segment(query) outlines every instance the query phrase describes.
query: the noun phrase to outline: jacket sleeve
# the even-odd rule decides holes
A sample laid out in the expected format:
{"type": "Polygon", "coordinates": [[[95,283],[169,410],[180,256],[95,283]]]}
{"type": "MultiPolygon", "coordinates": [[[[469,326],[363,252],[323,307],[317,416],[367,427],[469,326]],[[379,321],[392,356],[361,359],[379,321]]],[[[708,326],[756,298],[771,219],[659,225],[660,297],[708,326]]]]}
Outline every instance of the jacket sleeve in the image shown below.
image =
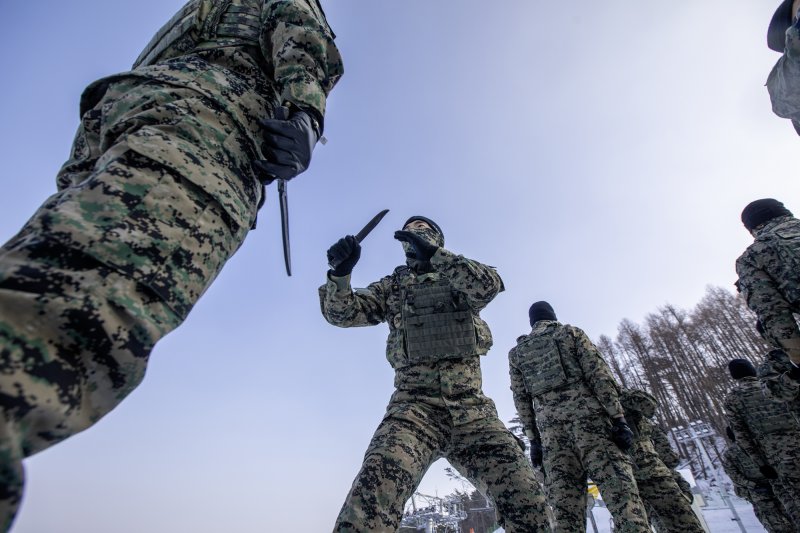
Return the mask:
{"type": "Polygon", "coordinates": [[[322,128],[327,96],[343,74],[343,66],[340,54],[334,42],[334,36],[317,2],[313,0],[265,0],[263,13],[265,30],[261,36],[262,55],[272,62],[274,80],[279,88],[281,101],[288,101],[304,109],[313,111],[322,128]]]}
{"type": "MultiPolygon", "coordinates": [[[[739,469],[733,458],[734,451],[730,448],[725,450],[722,456],[721,461],[724,470],[733,483],[736,489],[745,489],[741,492],[753,490],[757,487],[757,483],[745,477],[743,473],[739,469]]],[[[735,491],[741,498],[744,494],[739,494],[740,490],[735,491]]]]}
{"type": "Polygon", "coordinates": [[[433,256],[430,261],[436,271],[447,277],[453,287],[465,294],[472,309],[479,312],[498,294],[505,289],[501,278],[494,268],[456,254],[440,247],[433,256]]]}
{"type": "Polygon", "coordinates": [[[384,280],[370,284],[367,288],[354,290],[350,287],[350,275],[340,278],[332,277],[318,289],[322,314],[330,324],[341,327],[353,327],[375,325],[384,321],[386,305],[386,289],[384,280]]]}
{"type": "Polygon", "coordinates": [[[746,423],[743,412],[744,407],[739,400],[734,389],[726,397],[724,401],[724,414],[736,438],[736,445],[759,467],[765,466],[766,463],[758,446],[752,436],[746,423]]]}
{"type": "Polygon", "coordinates": [[[755,312],[765,330],[767,337],[778,341],[796,338],[800,338],[800,330],[793,316],[790,304],[782,295],[778,288],[778,284],[754,261],[754,253],[746,253],[737,260],[736,268],[739,279],[737,285],[750,309],[755,312]]]}
{"type": "Polygon", "coordinates": [[[522,423],[525,431],[529,436],[532,434],[538,442],[541,442],[536,423],[536,418],[532,403],[532,396],[529,394],[521,372],[511,362],[509,365],[511,384],[511,389],[516,409],[522,423]]]}
{"type": "Polygon", "coordinates": [[[653,423],[650,437],[656,451],[664,463],[668,468],[673,469],[679,465],[680,459],[678,454],[672,449],[667,436],[663,429],[653,423]]]}
{"type": "Polygon", "coordinates": [[[619,387],[608,365],[598,350],[584,332],[575,326],[569,326],[570,334],[575,344],[576,355],[584,377],[588,385],[610,418],[624,416],[624,411],[619,401],[619,387]]]}

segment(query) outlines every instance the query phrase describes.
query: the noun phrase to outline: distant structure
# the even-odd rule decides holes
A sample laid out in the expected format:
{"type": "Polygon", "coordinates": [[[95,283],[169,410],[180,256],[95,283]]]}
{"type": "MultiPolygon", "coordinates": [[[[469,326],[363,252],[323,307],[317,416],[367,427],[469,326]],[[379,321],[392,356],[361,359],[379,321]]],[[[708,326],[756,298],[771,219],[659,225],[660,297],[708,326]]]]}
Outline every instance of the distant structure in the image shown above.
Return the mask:
{"type": "Polygon", "coordinates": [[[468,517],[461,501],[454,494],[441,498],[416,492],[410,498],[411,509],[407,509],[401,521],[401,527],[408,528],[414,528],[430,533],[441,531],[456,533],[460,531],[459,524],[468,517]]]}

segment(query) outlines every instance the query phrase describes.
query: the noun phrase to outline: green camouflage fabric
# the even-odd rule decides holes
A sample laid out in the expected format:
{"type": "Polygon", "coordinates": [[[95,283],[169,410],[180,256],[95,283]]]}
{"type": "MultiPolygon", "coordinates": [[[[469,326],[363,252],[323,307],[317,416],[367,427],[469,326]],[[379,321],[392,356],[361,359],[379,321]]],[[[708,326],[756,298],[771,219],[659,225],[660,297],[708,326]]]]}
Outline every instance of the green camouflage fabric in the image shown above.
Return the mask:
{"type": "MultiPolygon", "coordinates": [[[[736,443],[758,467],[771,466],[777,471],[779,483],[786,488],[791,486],[792,490],[777,494],[784,503],[784,507],[791,513],[796,509],[800,510],[800,497],[796,490],[800,485],[800,448],[796,445],[800,440],[800,427],[789,411],[785,403],[776,402],[764,397],[757,377],[745,377],[737,381],[734,387],[727,395],[724,402],[725,415],[736,438],[736,443]]],[[[799,524],[800,516],[795,516],[799,524]]]]}
{"type": "MultiPolygon", "coordinates": [[[[687,497],[675,479],[673,471],[664,463],[653,442],[654,426],[646,414],[630,410],[624,399],[622,403],[625,408],[625,417],[635,433],[634,445],[629,452],[634,461],[634,475],[641,498],[645,504],[649,518],[660,533],[669,532],[686,532],[703,533],[703,528],[691,507],[691,499],[687,497]]],[[[651,414],[657,405],[654,398],[652,402],[651,414]]]]}
{"type": "Polygon", "coordinates": [[[773,350],[768,353],[758,367],[758,375],[764,396],[775,401],[787,403],[790,412],[800,424],[800,384],[788,375],[791,365],[788,355],[781,351],[773,350]]]}
{"type": "MultiPolygon", "coordinates": [[[[582,379],[534,397],[529,394],[521,368],[531,366],[521,357],[535,357],[535,354],[512,350],[509,354],[511,387],[516,407],[526,431],[541,436],[546,492],[555,517],[557,531],[584,533],[586,529],[586,489],[589,476],[596,483],[615,522],[615,532],[648,532],[649,528],[646,512],[635,481],[631,459],[611,441],[611,418],[624,414],[619,398],[619,388],[607,364],[583,331],[576,327],[553,321],[537,321],[529,335],[551,335],[555,340],[562,358],[573,358],[567,366],[581,369],[582,379]]],[[[517,342],[522,344],[527,336],[521,336],[517,342]]]]}
{"type": "Polygon", "coordinates": [[[784,53],[770,72],[766,84],[770,97],[774,113],[783,118],[791,119],[796,131],[800,134],[800,30],[795,24],[786,31],[786,45],[784,53]]]}
{"type": "Polygon", "coordinates": [[[651,424],[651,428],[650,439],[657,453],[666,466],[671,470],[673,478],[678,485],[685,496],[691,501],[694,496],[689,483],[676,469],[680,463],[680,457],[672,448],[666,433],[660,426],[651,424]]]}
{"type": "Polygon", "coordinates": [[[69,158],[56,177],[58,190],[0,250],[0,403],[3,415],[0,436],[0,529],[9,529],[24,487],[22,460],[90,426],[115,407],[143,378],[150,352],[157,341],[180,325],[227,261],[238,250],[255,219],[263,191],[251,161],[262,157],[260,119],[266,117],[289,89],[270,76],[273,62],[284,70],[303,69],[317,81],[304,91],[317,94],[315,101],[320,104],[343,70],[329,31],[315,17],[305,1],[264,1],[264,38],[271,44],[259,51],[232,46],[195,52],[95,82],[84,93],[81,104],[81,121],[69,158]],[[278,44],[282,57],[271,55],[278,44]]]}
{"type": "Polygon", "coordinates": [[[734,491],[736,495],[749,501],[753,507],[756,516],[768,533],[792,533],[799,530],[775,493],[773,483],[762,475],[758,467],[736,443],[732,443],[724,450],[721,461],[722,466],[734,485],[734,491]]]}
{"type": "Polygon", "coordinates": [[[800,312],[800,226],[800,220],[790,216],[782,216],[772,219],[754,231],[754,241],[736,261],[736,269],[738,276],[737,286],[750,308],[758,317],[765,331],[766,338],[782,347],[782,343],[791,339],[800,339],[800,329],[792,313],[800,312]]]}
{"type": "Polygon", "coordinates": [[[488,327],[477,315],[503,288],[502,281],[493,268],[440,248],[431,259],[432,272],[418,273],[413,269],[402,276],[387,276],[363,289],[351,290],[350,277],[330,278],[319,290],[322,313],[328,322],[339,327],[367,326],[387,322],[389,326],[386,355],[395,372],[395,389],[383,420],[373,436],[362,465],[338,517],[334,531],[341,532],[396,531],[399,526],[404,506],[430,465],[439,458],[447,458],[462,475],[487,491],[509,532],[549,531],[545,500],[529,462],[513,437],[499,419],[493,401],[483,394],[479,355],[487,353],[492,341],[488,327]],[[478,347],[476,354],[462,359],[445,359],[430,363],[409,363],[404,348],[400,316],[404,284],[420,283],[443,278],[467,298],[474,312],[478,347]]]}

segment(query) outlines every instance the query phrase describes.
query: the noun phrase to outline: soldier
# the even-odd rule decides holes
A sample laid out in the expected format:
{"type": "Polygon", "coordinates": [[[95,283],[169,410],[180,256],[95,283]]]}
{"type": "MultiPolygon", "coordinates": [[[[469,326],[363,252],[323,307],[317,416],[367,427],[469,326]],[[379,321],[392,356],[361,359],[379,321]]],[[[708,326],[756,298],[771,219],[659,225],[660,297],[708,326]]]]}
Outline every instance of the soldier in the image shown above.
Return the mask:
{"type": "Polygon", "coordinates": [[[397,531],[404,506],[432,462],[445,456],[462,475],[488,491],[509,532],[549,531],[545,501],[528,461],[512,435],[499,420],[493,401],[482,393],[479,356],[486,354],[493,342],[488,326],[478,314],[504,287],[495,269],[444,249],[444,234],[438,225],[426,217],[413,216],[394,234],[405,250],[406,264],[364,289],[351,290],[350,275],[361,254],[359,243],[352,235],[339,240],[327,251],[330,263],[337,266],[328,272],[326,284],[319,289],[322,312],[328,322],[342,328],[389,323],[386,357],[395,371],[395,390],[385,414],[368,447],[361,467],[334,526],[336,532],[397,531]]]}
{"type": "Polygon", "coordinates": [[[307,168],[313,147],[322,132],[326,98],[342,74],[342,62],[318,0],[191,0],[160,30],[135,63],[133,70],[91,83],[81,98],[81,122],[68,160],[57,175],[57,190],[0,252],[0,449],[0,528],[9,528],[21,496],[23,481],[22,460],[90,426],[114,407],[142,381],[150,352],[158,340],[181,324],[253,225],[263,197],[263,183],[273,178],[290,179],[307,168]],[[289,114],[282,119],[271,116],[281,104],[289,114]]]}
{"type": "Polygon", "coordinates": [[[767,41],[769,48],[783,54],[771,71],[766,83],[770,96],[774,113],[780,117],[791,119],[796,131],[800,135],[800,22],[798,18],[800,11],[800,0],[784,0],[775,11],[768,28],[767,41]]]}
{"type": "Polygon", "coordinates": [[[583,331],[576,327],[559,323],[551,306],[546,302],[535,302],[529,312],[532,333],[518,337],[517,344],[509,353],[511,386],[517,410],[531,444],[531,458],[534,466],[544,466],[548,497],[556,519],[556,531],[583,533],[586,529],[585,500],[587,476],[596,482],[615,521],[615,532],[649,532],[647,516],[634,479],[632,463],[626,452],[633,444],[634,436],[624,417],[624,412],[618,397],[618,386],[602,356],[583,331]]]}
{"type": "Polygon", "coordinates": [[[691,507],[692,498],[687,498],[676,481],[672,470],[666,466],[655,447],[652,438],[654,426],[651,421],[658,405],[654,397],[643,390],[625,389],[620,395],[620,402],[625,412],[625,418],[630,424],[635,436],[633,445],[630,451],[635,466],[634,475],[641,498],[645,504],[649,517],[659,532],[688,532],[703,533],[703,528],[691,507]]]}
{"type": "Polygon", "coordinates": [[[660,426],[651,424],[651,431],[650,438],[657,453],[666,466],[671,470],[673,478],[690,504],[694,502],[694,495],[688,481],[676,470],[680,462],[680,457],[672,448],[666,433],[660,426]]]}
{"type": "Polygon", "coordinates": [[[797,489],[800,485],[800,449],[796,446],[800,436],[800,426],[789,411],[787,404],[773,401],[763,396],[754,366],[749,361],[742,359],[735,359],[729,362],[729,373],[735,381],[734,387],[727,395],[724,401],[725,414],[737,444],[756,465],[763,476],[770,480],[775,480],[788,490],[775,491],[795,523],[800,523],[800,516],[796,510],[800,509],[800,499],[797,494],[797,489]]]}
{"type": "Polygon", "coordinates": [[[730,443],[723,453],[721,462],[725,471],[733,483],[735,494],[751,503],[757,518],[769,533],[790,533],[797,530],[781,502],[776,496],[771,482],[761,472],[758,467],[736,443],[735,435],[729,426],[726,430],[730,443]]]}
{"type": "MultiPolygon", "coordinates": [[[[764,329],[764,337],[785,350],[795,365],[800,364],[800,330],[792,313],[800,312],[800,245],[800,223],[782,203],[773,199],[762,199],[751,202],[744,209],[740,218],[755,240],[735,262],[738,276],[737,287],[743,295],[748,305],[756,314],[764,329]]],[[[800,371],[795,369],[794,378],[800,378],[800,371]]]]}

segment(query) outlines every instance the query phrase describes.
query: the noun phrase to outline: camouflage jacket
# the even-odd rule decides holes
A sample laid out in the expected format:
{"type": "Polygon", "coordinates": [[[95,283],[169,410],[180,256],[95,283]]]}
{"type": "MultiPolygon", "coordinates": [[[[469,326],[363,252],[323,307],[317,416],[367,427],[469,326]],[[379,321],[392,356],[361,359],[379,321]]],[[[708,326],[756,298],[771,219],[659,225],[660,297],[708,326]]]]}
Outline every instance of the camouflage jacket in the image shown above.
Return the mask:
{"type": "Polygon", "coordinates": [[[493,342],[488,325],[477,315],[504,287],[501,279],[493,268],[456,254],[440,247],[431,259],[433,272],[422,274],[406,271],[407,267],[398,267],[405,272],[401,279],[395,272],[363,288],[353,290],[350,285],[350,276],[329,278],[327,283],[318,288],[322,314],[330,324],[341,327],[354,327],[376,325],[385,321],[389,328],[386,350],[386,358],[395,371],[395,392],[393,402],[424,401],[450,410],[455,424],[464,423],[496,413],[493,402],[483,394],[479,356],[487,353],[493,342]],[[403,304],[403,283],[413,283],[438,278],[446,278],[454,288],[465,296],[472,310],[477,340],[477,349],[475,355],[458,359],[445,359],[431,363],[411,363],[406,353],[401,313],[403,304]]]}
{"type": "Polygon", "coordinates": [[[736,495],[745,498],[749,498],[749,492],[761,486],[769,485],[769,480],[766,479],[760,471],[758,466],[736,443],[732,443],[727,447],[723,453],[721,461],[723,468],[733,483],[736,495]]]}
{"type": "Polygon", "coordinates": [[[724,409],[727,420],[736,437],[736,444],[760,467],[768,464],[767,459],[773,451],[764,445],[764,440],[772,434],[781,435],[783,439],[790,438],[800,439],[800,428],[785,403],[775,402],[765,397],[762,393],[760,381],[756,377],[748,376],[736,381],[734,387],[726,396],[724,402],[724,409]]]}
{"type": "Polygon", "coordinates": [[[771,100],[774,113],[781,117],[791,119],[796,130],[800,135],[800,29],[795,25],[786,32],[786,47],[784,53],[773,68],[768,77],[766,84],[771,100]]]}
{"type": "Polygon", "coordinates": [[[791,364],[787,355],[776,350],[768,353],[758,368],[758,375],[764,396],[774,401],[787,403],[790,411],[797,421],[800,422],[800,383],[789,377],[788,373],[791,364]]]}
{"type": "Polygon", "coordinates": [[[800,262],[800,249],[792,250],[797,241],[783,236],[793,237],[800,236],[800,220],[790,216],[782,216],[769,221],[756,232],[754,241],[736,261],[736,269],[738,276],[737,286],[743,295],[750,309],[754,311],[763,325],[766,337],[778,342],[788,339],[800,338],[800,330],[793,316],[793,312],[800,312],[800,278],[798,274],[798,262],[800,262]]]}
{"type": "Polygon", "coordinates": [[[668,468],[673,469],[677,468],[680,462],[680,457],[676,451],[672,448],[666,433],[660,426],[653,424],[651,426],[650,438],[654,446],[656,451],[661,459],[668,468]]]}
{"type": "Polygon", "coordinates": [[[619,388],[606,362],[585,333],[577,327],[555,321],[542,320],[536,323],[530,334],[518,337],[518,346],[533,336],[551,336],[555,341],[565,368],[579,375],[570,377],[572,382],[540,395],[534,396],[529,392],[523,368],[535,362],[523,359],[536,356],[512,348],[509,354],[511,388],[516,408],[526,431],[536,434],[551,423],[583,417],[608,416],[613,418],[624,414],[619,398],[619,388]]]}
{"type": "MultiPolygon", "coordinates": [[[[81,99],[81,115],[96,106],[111,83],[122,79],[135,78],[160,81],[179,87],[186,87],[212,100],[238,123],[253,145],[256,158],[268,158],[260,151],[262,142],[260,120],[272,116],[274,106],[288,102],[308,111],[323,125],[327,96],[344,73],[340,54],[334,42],[334,36],[316,0],[260,0],[260,36],[257,43],[244,44],[222,37],[211,37],[186,53],[96,81],[85,90],[81,99]]],[[[237,9],[256,0],[231,0],[223,17],[237,17],[237,9]]],[[[210,5],[213,10],[223,4],[223,0],[191,0],[187,6],[194,3],[210,5]]]]}

